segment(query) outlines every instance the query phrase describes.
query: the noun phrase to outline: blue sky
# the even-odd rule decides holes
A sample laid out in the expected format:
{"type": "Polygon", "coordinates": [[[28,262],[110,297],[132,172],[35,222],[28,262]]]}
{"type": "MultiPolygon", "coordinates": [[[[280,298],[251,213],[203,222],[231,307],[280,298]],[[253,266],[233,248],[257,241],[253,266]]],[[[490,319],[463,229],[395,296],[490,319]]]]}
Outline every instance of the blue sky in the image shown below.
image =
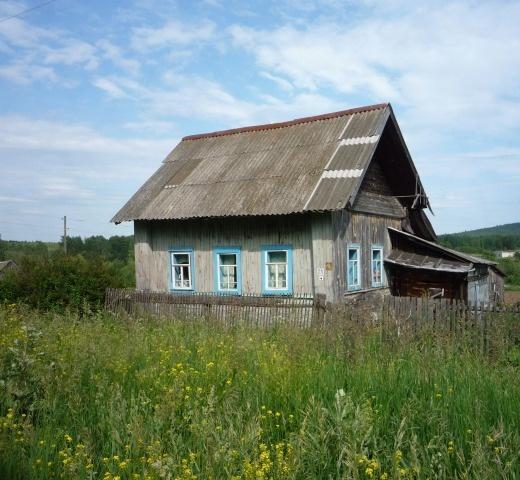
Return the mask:
{"type": "Polygon", "coordinates": [[[58,0],[14,19],[1,19],[42,2],[0,0],[0,230],[3,239],[57,240],[61,233],[60,218],[65,214],[70,220],[70,235],[131,234],[132,224],[110,225],[109,219],[150,175],[184,134],[283,120],[390,100],[434,209],[433,223],[439,233],[520,221],[520,2],[470,1],[339,1],[285,0],[255,2],[212,0],[198,2],[142,0],[122,2],[58,0]]]}

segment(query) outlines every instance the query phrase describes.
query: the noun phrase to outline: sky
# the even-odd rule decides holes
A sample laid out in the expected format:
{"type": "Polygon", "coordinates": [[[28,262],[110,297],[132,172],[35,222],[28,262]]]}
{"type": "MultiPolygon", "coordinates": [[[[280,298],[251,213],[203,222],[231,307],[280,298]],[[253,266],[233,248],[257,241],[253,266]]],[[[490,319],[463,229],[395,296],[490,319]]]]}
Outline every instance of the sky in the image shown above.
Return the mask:
{"type": "Polygon", "coordinates": [[[520,1],[458,1],[350,0],[200,1],[130,0],[126,1],[56,0],[14,18],[5,18],[41,4],[44,0],[0,1],[0,233],[4,239],[58,241],[62,232],[62,215],[68,216],[71,236],[132,234],[132,223],[113,225],[108,221],[160,164],[184,135],[318,114],[390,101],[435,213],[430,219],[439,234],[520,221],[520,1]]]}

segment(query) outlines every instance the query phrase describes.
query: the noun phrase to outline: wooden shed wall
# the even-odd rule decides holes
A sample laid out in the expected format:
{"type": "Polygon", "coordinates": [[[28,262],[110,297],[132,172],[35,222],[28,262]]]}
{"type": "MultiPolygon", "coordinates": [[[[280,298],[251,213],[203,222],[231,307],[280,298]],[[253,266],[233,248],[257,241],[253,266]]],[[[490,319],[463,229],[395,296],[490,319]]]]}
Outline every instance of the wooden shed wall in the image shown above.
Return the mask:
{"type": "Polygon", "coordinates": [[[488,287],[490,294],[490,301],[500,303],[504,301],[505,277],[496,272],[493,268],[489,268],[488,283],[488,287]]]}
{"type": "Polygon", "coordinates": [[[399,267],[395,265],[389,268],[389,282],[391,289],[392,295],[396,296],[413,297],[424,297],[428,296],[428,288],[439,288],[444,289],[444,298],[458,299],[467,300],[467,283],[465,274],[460,274],[441,272],[430,270],[424,270],[399,267]]]}
{"type": "Polygon", "coordinates": [[[289,216],[276,216],[239,218],[182,220],[174,221],[134,221],[136,272],[136,288],[155,291],[166,291],[170,288],[168,283],[169,267],[169,251],[172,247],[183,248],[193,248],[194,254],[195,290],[201,292],[214,292],[213,249],[220,247],[232,246],[241,248],[242,262],[242,293],[261,293],[261,251],[263,245],[291,244],[293,248],[293,294],[313,294],[313,273],[311,254],[313,246],[317,251],[317,258],[325,258],[330,255],[323,252],[330,248],[330,226],[322,219],[319,223],[313,222],[317,215],[293,215],[289,216]]]}

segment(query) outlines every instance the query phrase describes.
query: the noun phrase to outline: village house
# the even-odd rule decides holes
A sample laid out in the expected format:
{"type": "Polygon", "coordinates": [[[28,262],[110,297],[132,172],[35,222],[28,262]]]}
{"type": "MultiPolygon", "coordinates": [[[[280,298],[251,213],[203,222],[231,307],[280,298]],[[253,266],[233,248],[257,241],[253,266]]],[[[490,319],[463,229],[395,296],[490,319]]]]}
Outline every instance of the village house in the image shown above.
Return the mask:
{"type": "Polygon", "coordinates": [[[145,291],[212,292],[220,294],[305,295],[324,294],[329,301],[338,302],[350,296],[373,292],[405,296],[431,296],[488,302],[500,300],[503,288],[503,276],[494,263],[447,249],[435,243],[436,235],[424,211],[430,204],[389,103],[380,104],[279,123],[253,126],[184,137],[159,168],[114,217],[112,222],[134,221],[136,288],[145,291]]]}

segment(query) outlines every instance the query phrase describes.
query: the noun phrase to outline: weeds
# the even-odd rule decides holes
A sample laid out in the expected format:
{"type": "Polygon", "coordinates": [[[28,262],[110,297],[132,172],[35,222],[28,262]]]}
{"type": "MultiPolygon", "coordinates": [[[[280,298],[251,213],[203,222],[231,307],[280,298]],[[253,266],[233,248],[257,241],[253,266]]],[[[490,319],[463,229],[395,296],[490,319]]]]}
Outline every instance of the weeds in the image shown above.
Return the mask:
{"type": "Polygon", "coordinates": [[[520,477],[520,380],[517,350],[511,349],[492,362],[463,348],[426,341],[388,347],[377,336],[366,332],[349,342],[328,332],[282,329],[260,331],[244,328],[225,329],[203,323],[145,321],[127,322],[102,312],[80,320],[71,315],[41,314],[15,305],[0,309],[0,478],[18,479],[75,478],[128,479],[270,479],[314,478],[337,479],[516,478],[520,477]]]}

